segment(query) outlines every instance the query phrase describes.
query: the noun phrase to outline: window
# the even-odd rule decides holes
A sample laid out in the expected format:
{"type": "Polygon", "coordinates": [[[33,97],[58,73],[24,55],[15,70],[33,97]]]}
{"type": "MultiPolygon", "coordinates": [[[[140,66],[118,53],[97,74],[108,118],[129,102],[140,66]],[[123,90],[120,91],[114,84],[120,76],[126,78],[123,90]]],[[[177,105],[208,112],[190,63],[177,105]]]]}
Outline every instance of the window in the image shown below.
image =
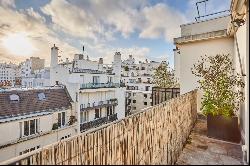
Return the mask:
{"type": "Polygon", "coordinates": [[[100,81],[100,77],[98,76],[93,76],[93,84],[98,84],[100,81]]]}
{"type": "Polygon", "coordinates": [[[136,103],[136,100],[133,100],[133,103],[136,103]]]}
{"type": "Polygon", "coordinates": [[[145,107],[147,104],[147,102],[144,102],[145,107]]]}
{"type": "Polygon", "coordinates": [[[24,121],[23,124],[23,130],[21,128],[20,131],[21,132],[23,131],[23,136],[28,136],[33,135],[37,133],[38,133],[38,119],[34,119],[32,120],[24,121]]]}
{"type": "Polygon", "coordinates": [[[115,106],[108,106],[107,109],[107,116],[111,116],[110,115],[114,114],[114,110],[115,106]]]}
{"type": "Polygon", "coordinates": [[[145,89],[147,91],[149,91],[150,86],[146,86],[145,89]]]}
{"type": "Polygon", "coordinates": [[[17,102],[20,100],[18,95],[14,94],[13,94],[9,96],[10,100],[10,101],[17,102]]]}
{"type": "Polygon", "coordinates": [[[65,126],[65,112],[60,112],[62,113],[58,113],[58,127],[60,128],[64,126],[65,126]]]}
{"type": "Polygon", "coordinates": [[[147,94],[144,94],[144,98],[147,98],[147,94]]]}
{"type": "Polygon", "coordinates": [[[101,116],[101,109],[95,109],[95,119],[102,117],[101,116]]]}
{"type": "Polygon", "coordinates": [[[88,111],[83,111],[85,112],[81,112],[80,115],[80,122],[81,124],[88,121],[89,113],[88,111]]]}
{"type": "Polygon", "coordinates": [[[112,83],[113,82],[113,78],[112,77],[108,77],[108,83],[112,83]]]}

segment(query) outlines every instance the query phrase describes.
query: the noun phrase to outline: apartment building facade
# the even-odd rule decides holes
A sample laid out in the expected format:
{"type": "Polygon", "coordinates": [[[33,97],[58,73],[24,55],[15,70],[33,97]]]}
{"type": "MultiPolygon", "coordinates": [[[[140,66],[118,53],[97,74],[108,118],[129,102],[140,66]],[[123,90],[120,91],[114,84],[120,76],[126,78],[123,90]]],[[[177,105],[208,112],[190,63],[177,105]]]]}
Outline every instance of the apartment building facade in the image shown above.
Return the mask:
{"type": "Polygon", "coordinates": [[[9,64],[5,63],[0,63],[0,87],[6,86],[10,87],[15,85],[20,79],[20,74],[19,70],[18,65],[17,65],[10,63],[9,64]]]}
{"type": "Polygon", "coordinates": [[[123,61],[122,64],[122,73],[121,82],[125,83],[126,87],[126,115],[129,115],[137,112],[144,108],[148,107],[152,105],[152,87],[154,86],[153,81],[153,77],[152,77],[154,73],[156,68],[160,65],[160,62],[151,61],[145,60],[145,62],[142,62],[136,63],[135,60],[132,55],[129,55],[129,58],[123,61]]]}
{"type": "Polygon", "coordinates": [[[74,135],[77,133],[77,125],[75,119],[76,114],[72,105],[72,101],[65,88],[61,87],[55,87],[51,88],[45,88],[24,90],[22,89],[11,89],[0,92],[0,131],[1,135],[0,146],[0,161],[2,161],[27,153],[43,147],[49,144],[56,142],[74,135]]]}
{"type": "Polygon", "coordinates": [[[78,133],[83,132],[91,128],[125,117],[125,89],[120,82],[121,76],[121,54],[117,51],[114,56],[114,61],[113,68],[112,72],[108,72],[103,68],[103,64],[98,61],[92,61],[89,57],[82,54],[75,54],[74,58],[72,62],[66,61],[59,64],[58,61],[58,52],[59,48],[54,45],[51,49],[51,57],[50,76],[51,86],[57,84],[61,84],[66,85],[70,95],[74,102],[76,111],[78,114],[77,119],[80,124],[78,127],[78,133]]]}

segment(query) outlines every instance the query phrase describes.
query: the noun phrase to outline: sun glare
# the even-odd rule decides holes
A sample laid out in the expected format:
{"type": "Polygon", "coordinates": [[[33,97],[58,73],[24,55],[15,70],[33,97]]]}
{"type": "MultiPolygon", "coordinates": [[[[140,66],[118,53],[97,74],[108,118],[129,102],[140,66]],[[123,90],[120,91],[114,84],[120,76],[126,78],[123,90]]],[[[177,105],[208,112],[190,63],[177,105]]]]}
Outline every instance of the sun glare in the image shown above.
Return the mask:
{"type": "Polygon", "coordinates": [[[2,43],[3,45],[11,54],[23,56],[27,56],[31,55],[34,51],[35,49],[32,44],[31,42],[25,33],[14,33],[16,34],[11,34],[2,39],[2,43]]]}

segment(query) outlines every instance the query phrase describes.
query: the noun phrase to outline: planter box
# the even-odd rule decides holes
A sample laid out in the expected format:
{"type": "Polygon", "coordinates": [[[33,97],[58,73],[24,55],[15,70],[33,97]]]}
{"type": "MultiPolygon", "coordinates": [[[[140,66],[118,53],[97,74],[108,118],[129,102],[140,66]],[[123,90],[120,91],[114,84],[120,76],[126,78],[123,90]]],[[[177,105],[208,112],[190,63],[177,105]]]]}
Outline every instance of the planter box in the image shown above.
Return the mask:
{"type": "Polygon", "coordinates": [[[241,139],[241,136],[238,124],[238,117],[234,116],[235,117],[230,117],[216,116],[208,115],[207,118],[207,136],[209,137],[232,142],[239,143],[241,139]]]}

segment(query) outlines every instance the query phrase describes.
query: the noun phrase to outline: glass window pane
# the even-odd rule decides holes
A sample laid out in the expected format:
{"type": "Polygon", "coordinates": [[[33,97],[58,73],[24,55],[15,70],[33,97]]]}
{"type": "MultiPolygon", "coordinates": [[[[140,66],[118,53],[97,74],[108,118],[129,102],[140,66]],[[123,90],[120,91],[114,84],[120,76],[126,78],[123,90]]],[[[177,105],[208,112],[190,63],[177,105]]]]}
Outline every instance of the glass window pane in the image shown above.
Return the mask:
{"type": "Polygon", "coordinates": [[[99,116],[99,109],[95,109],[95,118],[99,118],[100,114],[99,116]]]}
{"type": "Polygon", "coordinates": [[[29,135],[29,121],[24,121],[24,135],[27,136],[29,135]]]}
{"type": "Polygon", "coordinates": [[[36,133],[38,133],[38,119],[35,120],[36,124],[35,122],[36,129],[36,133]]]}
{"type": "Polygon", "coordinates": [[[58,113],[58,127],[61,127],[61,113],[58,113]]]}
{"type": "Polygon", "coordinates": [[[62,112],[62,126],[66,125],[65,124],[65,112],[62,112]]]}
{"type": "Polygon", "coordinates": [[[35,120],[30,120],[30,135],[35,134],[35,120]]]}

